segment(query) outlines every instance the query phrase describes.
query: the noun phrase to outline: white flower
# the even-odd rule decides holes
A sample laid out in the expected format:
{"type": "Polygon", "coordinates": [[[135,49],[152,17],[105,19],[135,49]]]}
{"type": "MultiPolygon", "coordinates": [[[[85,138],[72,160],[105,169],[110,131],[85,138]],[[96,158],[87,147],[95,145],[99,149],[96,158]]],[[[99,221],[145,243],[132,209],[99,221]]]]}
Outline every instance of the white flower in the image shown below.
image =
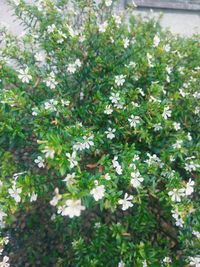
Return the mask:
{"type": "Polygon", "coordinates": [[[171,190],[173,191],[168,192],[168,194],[171,198],[171,200],[175,202],[179,202],[181,201],[181,197],[184,196],[185,192],[185,189],[184,188],[178,189],[174,188],[176,189],[171,190]]]}
{"type": "Polygon", "coordinates": [[[76,152],[74,151],[73,150],[72,154],[68,153],[66,153],[67,158],[68,156],[68,160],[70,163],[70,167],[71,169],[78,165],[78,161],[76,159],[76,152]]]}
{"type": "Polygon", "coordinates": [[[82,34],[79,36],[79,40],[82,44],[84,42],[86,38],[85,35],[82,34]]]}
{"type": "Polygon", "coordinates": [[[153,62],[152,64],[153,56],[148,53],[147,54],[147,60],[149,67],[153,67],[153,62]]]}
{"type": "Polygon", "coordinates": [[[116,170],[117,174],[120,175],[122,174],[122,169],[121,165],[118,165],[115,170],[116,170]]]}
{"type": "Polygon", "coordinates": [[[174,162],[175,160],[175,159],[171,154],[169,160],[171,161],[169,162],[174,162]]]}
{"type": "Polygon", "coordinates": [[[151,102],[155,102],[153,103],[157,102],[160,103],[162,101],[156,98],[151,95],[150,96],[149,102],[150,101],[151,102]]]}
{"type": "Polygon", "coordinates": [[[105,5],[108,7],[112,5],[112,0],[105,0],[105,5]]]}
{"type": "Polygon", "coordinates": [[[9,261],[9,257],[5,256],[4,255],[3,260],[4,261],[0,262],[0,267],[9,267],[10,265],[9,261]]]}
{"type": "Polygon", "coordinates": [[[160,41],[160,39],[158,35],[155,35],[153,41],[153,47],[157,47],[159,45],[160,41]]]}
{"type": "Polygon", "coordinates": [[[76,59],[74,64],[78,67],[81,67],[82,63],[81,63],[80,59],[76,59]]]}
{"type": "Polygon", "coordinates": [[[73,184],[75,180],[74,181],[75,175],[75,173],[71,173],[73,174],[66,174],[68,175],[64,178],[66,179],[61,180],[65,182],[66,182],[66,183],[71,185],[72,184],[73,184]]]}
{"type": "Polygon", "coordinates": [[[65,35],[62,31],[58,30],[59,38],[57,41],[58,44],[61,44],[65,41],[63,40],[67,38],[66,33],[65,35]]]}
{"type": "Polygon", "coordinates": [[[56,214],[52,214],[51,219],[50,217],[51,221],[54,221],[56,218],[56,214]]]}
{"type": "Polygon", "coordinates": [[[61,98],[61,103],[63,107],[68,106],[70,105],[70,101],[62,99],[61,98]]]}
{"type": "Polygon", "coordinates": [[[174,122],[173,125],[174,129],[177,131],[181,129],[180,124],[181,123],[174,122]]]}
{"type": "Polygon", "coordinates": [[[186,171],[190,172],[195,171],[196,171],[196,169],[200,167],[200,165],[195,163],[192,161],[188,163],[185,163],[185,167],[184,167],[186,171]]]}
{"type": "Polygon", "coordinates": [[[185,97],[190,94],[188,93],[186,93],[183,89],[179,89],[179,92],[182,97],[185,97]]]}
{"type": "Polygon", "coordinates": [[[109,174],[110,173],[106,173],[104,177],[106,181],[107,180],[111,180],[111,178],[109,174]]]}
{"type": "Polygon", "coordinates": [[[195,256],[197,257],[191,257],[189,258],[190,262],[189,264],[195,267],[200,267],[200,256],[195,256]]]}
{"type": "Polygon", "coordinates": [[[126,194],[125,192],[124,198],[119,200],[118,202],[121,206],[122,204],[122,210],[127,210],[128,208],[133,206],[133,203],[132,205],[131,200],[133,200],[133,196],[128,196],[127,192],[126,194]]]}
{"type": "Polygon", "coordinates": [[[177,208],[174,210],[172,210],[172,216],[175,220],[179,218],[180,214],[179,216],[179,212],[177,208]]]}
{"type": "Polygon", "coordinates": [[[162,116],[165,120],[169,118],[167,117],[171,117],[171,114],[172,112],[168,106],[166,107],[165,107],[163,112],[162,115],[162,116]]]}
{"type": "Polygon", "coordinates": [[[115,134],[114,134],[116,131],[116,129],[107,128],[109,129],[106,131],[105,132],[107,136],[107,138],[113,140],[111,139],[115,138],[115,134]]]}
{"type": "Polygon", "coordinates": [[[112,161],[113,167],[115,168],[119,165],[118,158],[116,155],[112,161]]]}
{"type": "Polygon", "coordinates": [[[125,82],[126,75],[116,75],[115,78],[115,82],[117,85],[118,86],[122,86],[125,82]]]}
{"type": "Polygon", "coordinates": [[[70,37],[76,37],[78,35],[78,31],[74,30],[71,26],[67,25],[68,30],[70,35],[72,36],[70,37]]]}
{"type": "Polygon", "coordinates": [[[32,114],[33,116],[37,116],[39,111],[38,108],[32,108],[32,114]]]}
{"type": "Polygon", "coordinates": [[[191,195],[194,191],[194,187],[195,183],[192,179],[191,181],[191,178],[190,178],[186,185],[185,191],[185,195],[187,196],[191,195]]]}
{"type": "Polygon", "coordinates": [[[55,75],[54,72],[51,72],[48,76],[45,81],[46,86],[50,88],[51,89],[55,89],[58,83],[55,79],[55,75]]]}
{"type": "Polygon", "coordinates": [[[112,114],[113,110],[111,107],[111,105],[107,105],[104,111],[104,113],[108,115],[112,114]]]}
{"type": "Polygon", "coordinates": [[[55,24],[51,24],[53,25],[49,25],[47,28],[47,33],[49,33],[49,34],[54,32],[56,29],[56,28],[55,24]]]}
{"type": "Polygon", "coordinates": [[[55,150],[52,148],[48,146],[45,146],[44,150],[41,151],[44,153],[45,153],[45,157],[48,158],[49,158],[53,159],[55,154],[55,150]]]}
{"type": "Polygon", "coordinates": [[[43,62],[41,63],[45,62],[46,56],[45,52],[44,52],[40,51],[42,52],[37,52],[34,57],[35,57],[36,61],[39,62],[43,62]]]}
{"type": "Polygon", "coordinates": [[[104,23],[103,21],[103,23],[98,25],[99,27],[99,32],[104,33],[106,31],[108,24],[106,20],[104,23]]]}
{"type": "Polygon", "coordinates": [[[7,235],[3,240],[3,241],[6,246],[9,242],[9,237],[7,235]]]}
{"type": "Polygon", "coordinates": [[[94,145],[93,139],[93,135],[88,137],[86,136],[83,137],[83,142],[78,142],[73,145],[73,150],[77,151],[79,150],[81,151],[85,149],[89,149],[90,147],[94,145]]]}
{"type": "Polygon", "coordinates": [[[24,83],[29,83],[30,80],[32,80],[32,77],[29,73],[29,69],[27,66],[27,68],[23,70],[24,69],[19,70],[19,73],[18,78],[24,83]]]}
{"type": "Polygon", "coordinates": [[[120,97],[119,93],[111,93],[111,96],[108,98],[110,99],[112,103],[116,104],[120,101],[120,97]]]}
{"type": "Polygon", "coordinates": [[[73,74],[74,73],[76,72],[76,65],[72,63],[70,63],[67,68],[67,70],[68,72],[73,74]]]}
{"type": "Polygon", "coordinates": [[[21,0],[13,0],[13,3],[17,6],[20,4],[21,0]]]}
{"type": "Polygon", "coordinates": [[[118,28],[122,22],[121,17],[120,16],[115,14],[115,15],[112,16],[115,21],[115,22],[118,28]]]}
{"type": "Polygon", "coordinates": [[[38,195],[34,192],[33,192],[30,197],[30,202],[35,202],[37,199],[38,195]]]}
{"type": "Polygon", "coordinates": [[[133,1],[135,0],[132,0],[132,4],[134,8],[137,8],[137,4],[133,1]]]}
{"type": "Polygon", "coordinates": [[[80,100],[83,100],[84,98],[84,92],[82,92],[84,91],[80,92],[80,100]]]}
{"type": "Polygon", "coordinates": [[[144,90],[141,88],[137,88],[139,92],[142,96],[145,96],[144,90]]]}
{"type": "Polygon", "coordinates": [[[154,125],[154,131],[158,131],[162,129],[163,128],[161,124],[162,123],[158,123],[154,125]]]}
{"type": "Polygon", "coordinates": [[[200,92],[196,91],[193,95],[194,98],[199,99],[200,99],[200,92]]]}
{"type": "Polygon", "coordinates": [[[22,189],[20,188],[16,188],[16,184],[13,184],[12,188],[9,188],[8,191],[11,197],[14,198],[17,203],[19,203],[21,200],[21,196],[20,195],[22,191],[22,189]]]}
{"type": "Polygon", "coordinates": [[[175,224],[177,227],[181,227],[182,228],[184,223],[183,219],[180,217],[179,216],[176,220],[175,224]]]}
{"type": "Polygon", "coordinates": [[[2,222],[4,217],[8,216],[7,215],[6,213],[1,210],[0,211],[0,222],[2,222]]]}
{"type": "Polygon", "coordinates": [[[53,99],[48,100],[50,101],[44,103],[44,108],[47,110],[51,111],[55,111],[58,109],[56,107],[58,103],[58,101],[53,99]]]}
{"type": "Polygon", "coordinates": [[[94,146],[93,137],[94,136],[88,136],[90,137],[84,136],[83,138],[84,142],[83,140],[83,145],[84,149],[88,149],[92,146],[94,146]]]}
{"type": "Polygon", "coordinates": [[[141,175],[139,171],[134,171],[136,172],[132,172],[131,175],[132,179],[131,180],[131,185],[136,188],[140,187],[142,182],[144,181],[144,179],[141,175]]]}
{"type": "Polygon", "coordinates": [[[198,231],[193,230],[192,234],[193,233],[199,240],[200,238],[200,232],[198,231]]]}
{"type": "Polygon", "coordinates": [[[141,267],[147,267],[148,265],[147,266],[147,261],[145,259],[143,262],[143,266],[141,267]]]}
{"type": "Polygon", "coordinates": [[[169,74],[171,74],[172,70],[172,67],[168,66],[166,68],[166,72],[169,74]]]}
{"type": "Polygon", "coordinates": [[[103,198],[105,194],[105,186],[103,185],[98,185],[98,183],[96,180],[96,187],[91,190],[90,193],[94,198],[96,201],[97,201],[103,198]]]}
{"type": "Polygon", "coordinates": [[[165,257],[163,260],[164,263],[171,263],[172,262],[170,257],[165,257]]]}
{"type": "Polygon", "coordinates": [[[84,150],[84,144],[80,142],[78,142],[73,145],[73,150],[77,151],[81,151],[84,150]]]}
{"type": "Polygon", "coordinates": [[[147,153],[148,159],[143,162],[146,162],[148,165],[157,164],[159,163],[161,166],[161,161],[157,155],[156,154],[150,155],[152,154],[147,153]]]}
{"type": "Polygon", "coordinates": [[[85,208],[82,204],[81,206],[81,201],[80,199],[76,200],[72,199],[69,199],[65,202],[65,206],[61,207],[59,207],[58,212],[61,213],[62,216],[70,216],[68,217],[72,218],[76,216],[80,216],[81,212],[81,211],[85,210],[85,208]]]}
{"type": "Polygon", "coordinates": [[[184,140],[177,140],[175,144],[174,144],[171,146],[175,149],[180,149],[182,145],[183,141],[184,140]]]}
{"type": "Polygon", "coordinates": [[[113,166],[115,169],[118,175],[121,175],[122,173],[122,168],[117,159],[119,158],[117,157],[116,155],[112,161],[113,166]]]}
{"type": "Polygon", "coordinates": [[[53,206],[55,206],[59,203],[58,202],[62,197],[59,193],[59,189],[57,188],[56,187],[54,191],[55,195],[51,201],[50,200],[50,204],[53,206]]]}
{"type": "Polygon", "coordinates": [[[130,61],[130,64],[129,62],[128,67],[136,68],[134,67],[136,67],[136,63],[132,61],[130,61]]]}
{"type": "Polygon", "coordinates": [[[184,76],[184,67],[179,67],[178,70],[182,76],[183,74],[184,76]]]}
{"type": "Polygon", "coordinates": [[[125,263],[121,260],[118,264],[118,267],[125,267],[125,263]]]}
{"type": "Polygon", "coordinates": [[[92,135],[88,137],[86,136],[83,137],[83,143],[84,149],[88,149],[92,146],[94,146],[94,144],[93,140],[94,136],[92,135]]]}
{"type": "Polygon", "coordinates": [[[73,74],[74,73],[76,72],[77,68],[77,67],[81,67],[82,64],[80,60],[78,59],[76,59],[74,63],[70,63],[68,66],[67,70],[68,72],[73,74]]]}
{"type": "Polygon", "coordinates": [[[37,159],[34,160],[34,161],[38,166],[40,168],[44,168],[45,166],[44,162],[45,162],[43,158],[40,156],[38,156],[37,159]]]}
{"type": "Polygon", "coordinates": [[[169,52],[171,48],[169,44],[167,44],[164,46],[164,50],[167,52],[169,52]]]}
{"type": "Polygon", "coordinates": [[[200,107],[195,107],[194,113],[196,114],[200,113],[200,107]]]}
{"type": "Polygon", "coordinates": [[[118,108],[119,109],[123,109],[123,103],[119,103],[119,102],[115,104],[114,103],[114,107],[118,108]]]}
{"type": "Polygon", "coordinates": [[[124,48],[128,48],[128,47],[130,43],[130,41],[127,37],[123,39],[123,44],[124,48]]]}
{"type": "Polygon", "coordinates": [[[140,123],[140,117],[138,116],[131,115],[131,116],[128,120],[130,124],[130,126],[135,128],[136,127],[138,126],[136,125],[140,123]]]}
{"type": "Polygon", "coordinates": [[[139,155],[136,154],[136,156],[135,154],[132,161],[134,162],[139,160],[140,159],[139,155]]]}
{"type": "Polygon", "coordinates": [[[192,139],[192,137],[190,131],[187,135],[188,140],[191,141],[192,139]]]}

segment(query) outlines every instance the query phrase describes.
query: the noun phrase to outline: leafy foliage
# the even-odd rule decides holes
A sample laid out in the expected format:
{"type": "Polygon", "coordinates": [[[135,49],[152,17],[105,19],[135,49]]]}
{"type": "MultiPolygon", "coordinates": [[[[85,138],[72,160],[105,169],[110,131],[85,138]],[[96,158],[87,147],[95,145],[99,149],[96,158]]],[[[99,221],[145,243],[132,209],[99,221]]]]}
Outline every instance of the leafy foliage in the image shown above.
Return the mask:
{"type": "Polygon", "coordinates": [[[126,267],[137,266],[199,266],[200,260],[199,251],[200,247],[199,176],[200,165],[199,104],[200,59],[199,36],[187,39],[174,36],[160,28],[159,22],[151,18],[142,19],[133,15],[131,6],[123,12],[117,11],[117,1],[106,0],[99,3],[93,1],[41,0],[32,5],[22,0],[9,1],[16,14],[26,28],[26,33],[19,37],[13,36],[5,29],[1,28],[0,73],[0,175],[1,179],[0,198],[0,218],[2,229],[2,248],[5,244],[1,266],[33,266],[89,266],[93,267],[110,266],[126,267]]]}

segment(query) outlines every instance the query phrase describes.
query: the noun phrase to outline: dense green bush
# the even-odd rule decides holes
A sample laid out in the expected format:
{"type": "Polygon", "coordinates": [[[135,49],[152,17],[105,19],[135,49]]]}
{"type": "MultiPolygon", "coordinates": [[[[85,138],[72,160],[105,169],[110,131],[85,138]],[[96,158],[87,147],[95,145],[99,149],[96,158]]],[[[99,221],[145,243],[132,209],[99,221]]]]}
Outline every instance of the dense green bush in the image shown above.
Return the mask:
{"type": "Polygon", "coordinates": [[[200,76],[200,45],[198,36],[188,39],[173,36],[168,32],[163,31],[155,19],[143,19],[133,16],[131,7],[122,12],[117,11],[117,3],[111,0],[104,0],[100,3],[90,0],[38,0],[35,5],[26,4],[24,0],[11,0],[11,4],[15,13],[25,27],[27,32],[18,37],[11,35],[5,28],[1,28],[0,74],[0,209],[2,260],[0,266],[99,267],[121,267],[200,266],[200,214],[199,205],[200,137],[199,130],[200,92],[199,88],[200,76]]]}

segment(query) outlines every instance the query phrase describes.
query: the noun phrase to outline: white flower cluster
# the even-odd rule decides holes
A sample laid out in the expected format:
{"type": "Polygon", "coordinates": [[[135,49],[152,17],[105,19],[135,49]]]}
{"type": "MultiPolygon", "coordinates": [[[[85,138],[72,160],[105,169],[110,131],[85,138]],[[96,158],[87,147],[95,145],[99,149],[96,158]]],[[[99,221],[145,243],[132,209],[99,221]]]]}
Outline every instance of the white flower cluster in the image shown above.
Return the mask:
{"type": "Polygon", "coordinates": [[[113,166],[115,169],[117,174],[120,175],[121,175],[123,171],[122,167],[119,163],[118,160],[118,156],[115,156],[113,160],[112,161],[113,166]]]}
{"type": "Polygon", "coordinates": [[[56,81],[56,76],[54,72],[52,72],[54,71],[50,72],[46,79],[44,81],[47,87],[49,87],[51,89],[55,89],[58,84],[58,81],[56,81]]]}
{"type": "Polygon", "coordinates": [[[78,142],[73,145],[73,150],[76,151],[82,151],[86,149],[90,149],[90,147],[94,146],[94,144],[93,140],[94,136],[92,135],[88,137],[87,136],[83,136],[83,140],[82,142],[78,142]]]}
{"type": "Polygon", "coordinates": [[[10,187],[8,190],[9,195],[18,203],[21,201],[21,197],[20,195],[22,192],[22,188],[18,187],[17,186],[15,181],[14,181],[11,189],[10,187]]]}
{"type": "Polygon", "coordinates": [[[81,200],[79,199],[69,199],[67,200],[66,200],[64,205],[58,207],[58,214],[61,214],[63,216],[69,216],[69,218],[77,217],[81,215],[81,211],[85,210],[85,207],[81,204],[81,200]]]}
{"type": "Polygon", "coordinates": [[[72,74],[74,74],[77,70],[78,67],[81,67],[82,63],[81,63],[80,59],[76,59],[74,63],[70,63],[67,68],[67,71],[72,74]]]}
{"type": "Polygon", "coordinates": [[[141,175],[138,169],[137,169],[135,164],[132,165],[132,166],[134,170],[135,171],[131,172],[131,177],[132,177],[130,182],[131,184],[134,188],[138,188],[141,187],[142,183],[144,180],[144,179],[141,175]]]}
{"type": "Polygon", "coordinates": [[[18,78],[24,83],[29,83],[32,79],[32,77],[29,73],[29,68],[27,67],[24,69],[20,69],[19,71],[18,78]]]}
{"type": "Polygon", "coordinates": [[[104,196],[105,194],[105,187],[104,185],[100,185],[99,186],[98,181],[95,181],[95,186],[90,192],[90,194],[94,197],[95,201],[101,200],[104,196]]]}
{"type": "Polygon", "coordinates": [[[188,196],[190,196],[194,191],[194,186],[195,184],[193,180],[191,179],[189,179],[189,180],[186,184],[185,188],[179,188],[181,189],[175,188],[171,191],[168,192],[168,195],[172,198],[170,199],[174,202],[181,202],[181,197],[188,196]]]}

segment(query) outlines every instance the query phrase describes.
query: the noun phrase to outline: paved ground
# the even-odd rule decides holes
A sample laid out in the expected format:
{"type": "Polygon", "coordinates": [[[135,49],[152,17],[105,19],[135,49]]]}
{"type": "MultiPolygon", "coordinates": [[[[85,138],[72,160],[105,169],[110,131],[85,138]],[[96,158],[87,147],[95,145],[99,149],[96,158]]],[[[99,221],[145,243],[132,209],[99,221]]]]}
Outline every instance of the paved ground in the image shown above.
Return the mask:
{"type": "MultiPolygon", "coordinates": [[[[163,27],[171,28],[170,29],[173,33],[177,33],[186,36],[190,36],[194,33],[199,33],[200,35],[200,11],[199,13],[191,12],[182,12],[167,10],[169,11],[164,11],[163,15],[162,22],[163,27]]],[[[22,31],[22,27],[19,26],[19,24],[12,15],[12,11],[11,10],[6,3],[6,0],[0,0],[0,23],[4,23],[8,25],[11,31],[16,34],[20,34],[22,31]]],[[[146,10],[142,10],[140,11],[136,11],[136,13],[140,13],[140,14],[144,15],[148,12],[146,10]]],[[[157,10],[154,14],[158,14],[161,11],[157,10]]],[[[27,0],[30,1],[34,1],[32,0],[27,0]]]]}

